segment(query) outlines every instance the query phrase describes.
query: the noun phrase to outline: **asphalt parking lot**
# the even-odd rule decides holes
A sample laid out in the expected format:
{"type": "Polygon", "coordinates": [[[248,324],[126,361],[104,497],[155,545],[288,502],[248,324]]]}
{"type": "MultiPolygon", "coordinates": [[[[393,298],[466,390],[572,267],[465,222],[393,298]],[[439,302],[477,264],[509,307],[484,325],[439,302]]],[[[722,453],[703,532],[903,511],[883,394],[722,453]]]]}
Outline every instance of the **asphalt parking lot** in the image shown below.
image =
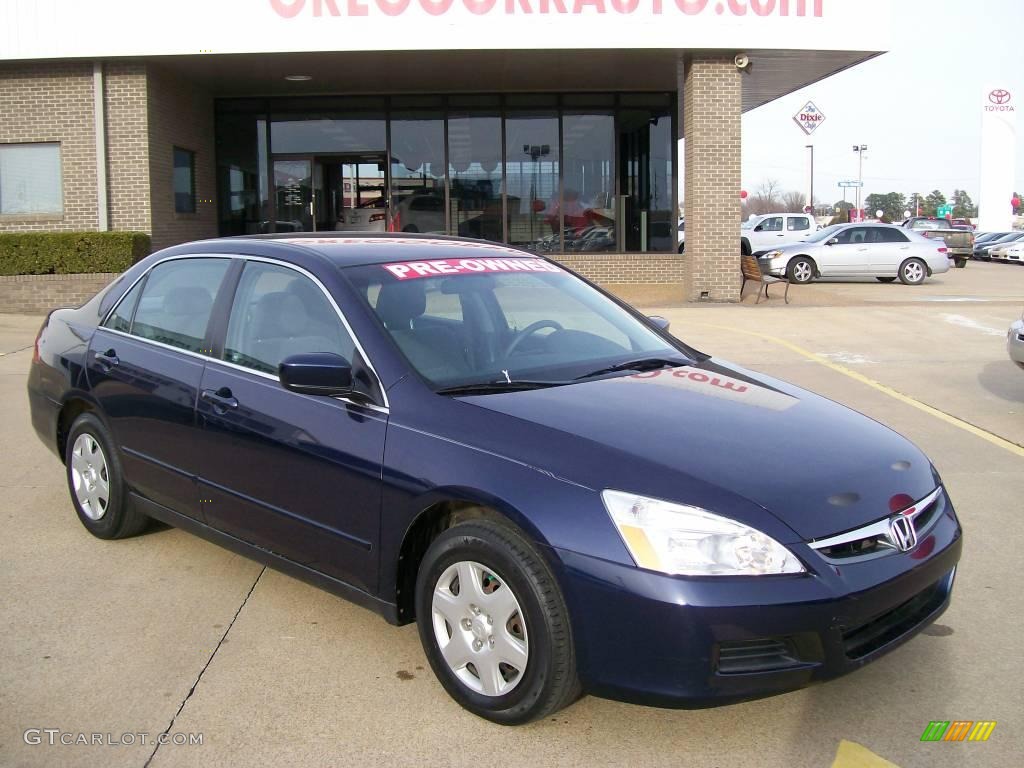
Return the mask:
{"type": "Polygon", "coordinates": [[[665,711],[585,698],[548,720],[515,730],[496,726],[465,713],[440,689],[425,661],[414,626],[395,628],[363,609],[172,528],[159,528],[129,541],[105,542],[92,538],[74,517],[60,462],[40,444],[29,424],[24,387],[38,318],[0,315],[0,487],[0,517],[7,527],[0,567],[4,591],[0,616],[0,765],[166,766],[405,765],[658,766],[1018,766],[1024,746],[1024,671],[1018,658],[1024,633],[1024,579],[1017,540],[1024,487],[1024,374],[1005,357],[1005,330],[1024,308],[1024,270],[1010,265],[973,263],[916,287],[862,282],[812,284],[791,289],[789,307],[777,298],[754,307],[752,286],[743,305],[644,308],[668,316],[675,333],[702,350],[822,393],[904,432],[932,458],[949,488],[967,534],[951,609],[921,636],[853,675],[780,697],[707,711],[665,711]],[[986,743],[920,743],[921,733],[931,720],[995,720],[998,724],[986,743]],[[25,743],[25,729],[58,729],[63,733],[150,734],[145,745],[47,745],[25,743]],[[155,734],[202,733],[203,744],[153,746],[155,734]]]}

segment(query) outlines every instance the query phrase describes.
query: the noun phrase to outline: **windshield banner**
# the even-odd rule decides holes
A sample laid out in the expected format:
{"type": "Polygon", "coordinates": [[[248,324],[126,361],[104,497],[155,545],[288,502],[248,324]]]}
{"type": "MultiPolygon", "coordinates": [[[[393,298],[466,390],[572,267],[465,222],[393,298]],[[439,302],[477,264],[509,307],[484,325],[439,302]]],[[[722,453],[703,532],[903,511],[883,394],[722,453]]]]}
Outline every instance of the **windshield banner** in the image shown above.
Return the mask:
{"type": "Polygon", "coordinates": [[[381,265],[399,280],[446,276],[497,273],[522,272],[543,272],[558,273],[563,271],[557,266],[542,259],[528,258],[467,258],[395,263],[381,265]]]}

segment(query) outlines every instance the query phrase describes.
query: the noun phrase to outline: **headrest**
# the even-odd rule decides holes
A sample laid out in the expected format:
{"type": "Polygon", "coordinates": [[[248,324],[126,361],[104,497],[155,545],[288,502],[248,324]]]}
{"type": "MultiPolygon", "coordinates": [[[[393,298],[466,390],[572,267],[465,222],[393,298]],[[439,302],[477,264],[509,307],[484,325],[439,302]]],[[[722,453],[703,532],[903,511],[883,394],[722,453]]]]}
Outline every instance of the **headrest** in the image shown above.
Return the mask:
{"type": "Polygon", "coordinates": [[[389,330],[401,330],[410,328],[411,320],[422,315],[426,308],[425,288],[421,280],[413,280],[406,282],[395,282],[383,284],[379,293],[376,306],[376,311],[389,330]]]}
{"type": "Polygon", "coordinates": [[[281,338],[298,336],[305,333],[309,318],[302,300],[294,294],[282,291],[265,294],[258,302],[254,310],[254,330],[257,338],[281,338]]]}
{"type": "Polygon", "coordinates": [[[199,286],[178,286],[168,291],[163,300],[163,311],[169,315],[182,316],[206,316],[211,312],[213,300],[207,290],[199,286]]]}

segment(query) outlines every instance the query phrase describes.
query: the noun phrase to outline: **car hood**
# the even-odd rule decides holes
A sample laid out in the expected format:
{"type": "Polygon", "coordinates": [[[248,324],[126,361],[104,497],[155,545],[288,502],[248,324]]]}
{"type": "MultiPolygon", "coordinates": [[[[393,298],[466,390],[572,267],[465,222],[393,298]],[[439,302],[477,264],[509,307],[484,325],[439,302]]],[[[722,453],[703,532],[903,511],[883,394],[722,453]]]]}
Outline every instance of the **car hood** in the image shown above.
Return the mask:
{"type": "Polygon", "coordinates": [[[710,508],[724,515],[737,496],[764,508],[803,539],[821,538],[877,520],[927,495],[939,482],[927,457],[907,439],[861,414],[797,387],[712,359],[700,364],[530,391],[460,398],[463,403],[536,426],[527,454],[517,457],[563,478],[597,489],[613,488],[710,508]]]}

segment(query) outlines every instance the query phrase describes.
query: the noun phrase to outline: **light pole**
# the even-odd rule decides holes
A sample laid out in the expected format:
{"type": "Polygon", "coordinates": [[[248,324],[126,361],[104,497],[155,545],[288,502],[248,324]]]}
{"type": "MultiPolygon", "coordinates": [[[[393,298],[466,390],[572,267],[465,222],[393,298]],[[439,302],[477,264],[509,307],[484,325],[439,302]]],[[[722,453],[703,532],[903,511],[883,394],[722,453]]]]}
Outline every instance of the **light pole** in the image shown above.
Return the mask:
{"type": "Polygon", "coordinates": [[[814,192],[814,145],[806,145],[804,146],[810,150],[810,172],[809,195],[809,199],[808,203],[812,210],[811,209],[812,218],[814,215],[814,209],[815,207],[813,191],[814,192]]]}
{"type": "Polygon", "coordinates": [[[868,149],[867,145],[853,145],[853,150],[858,156],[858,185],[856,193],[856,209],[858,212],[858,216],[860,215],[862,186],[862,169],[863,153],[868,149]]]}

